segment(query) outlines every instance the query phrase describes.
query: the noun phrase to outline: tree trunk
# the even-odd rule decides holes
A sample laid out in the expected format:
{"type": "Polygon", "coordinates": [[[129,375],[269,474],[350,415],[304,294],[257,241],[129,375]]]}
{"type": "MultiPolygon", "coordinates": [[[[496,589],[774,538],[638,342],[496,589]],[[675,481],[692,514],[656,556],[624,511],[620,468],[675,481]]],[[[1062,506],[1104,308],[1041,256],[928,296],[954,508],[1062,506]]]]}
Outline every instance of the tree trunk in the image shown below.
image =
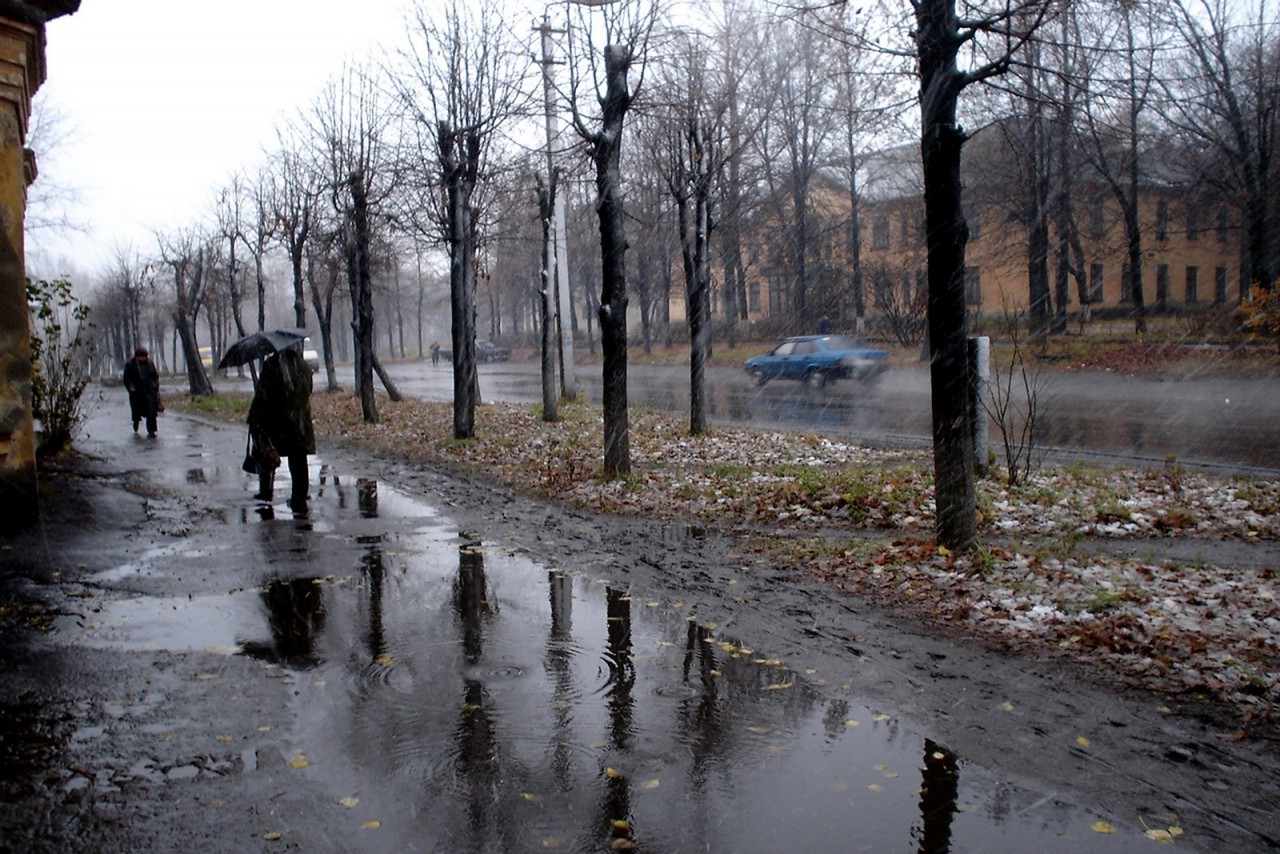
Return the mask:
{"type": "Polygon", "coordinates": [[[367,190],[362,172],[358,170],[352,173],[348,180],[353,202],[354,252],[354,284],[356,293],[354,325],[357,351],[357,383],[364,422],[372,424],[379,422],[373,380],[374,332],[372,292],[370,264],[370,233],[367,190]]]}
{"type": "Polygon", "coordinates": [[[603,356],[602,385],[604,436],[604,474],[610,478],[630,473],[627,371],[627,309],[625,215],[620,174],[621,141],[625,116],[631,102],[626,78],[632,57],[624,46],[609,45],[604,48],[606,87],[601,131],[592,138],[593,158],[596,167],[597,205],[601,241],[602,281],[599,315],[603,356]]]}
{"type": "Polygon", "coordinates": [[[953,550],[968,549],[977,538],[973,455],[967,369],[967,324],[964,271],[967,231],[961,204],[960,160],[964,136],[956,121],[957,101],[965,82],[955,63],[960,41],[953,0],[921,0],[916,6],[919,71],[921,79],[922,139],[921,147],[925,194],[928,270],[928,315],[937,537],[939,545],[953,550]]]}
{"type": "Polygon", "coordinates": [[[449,237],[451,316],[451,335],[454,389],[453,434],[455,439],[473,438],[475,430],[475,409],[478,398],[478,383],[475,354],[475,320],[474,227],[471,208],[471,196],[474,186],[474,172],[472,164],[467,160],[471,153],[472,140],[469,136],[464,146],[460,145],[459,134],[442,121],[438,127],[438,143],[447,194],[446,225],[449,237]]]}

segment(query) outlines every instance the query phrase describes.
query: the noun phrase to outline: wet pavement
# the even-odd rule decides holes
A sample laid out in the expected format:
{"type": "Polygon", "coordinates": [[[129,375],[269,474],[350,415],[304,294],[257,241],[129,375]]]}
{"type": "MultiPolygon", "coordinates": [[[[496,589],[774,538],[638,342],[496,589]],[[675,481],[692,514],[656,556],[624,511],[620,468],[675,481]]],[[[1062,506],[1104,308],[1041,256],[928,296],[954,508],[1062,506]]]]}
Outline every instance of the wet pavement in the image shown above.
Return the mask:
{"type": "Polygon", "coordinates": [[[1047,732],[1027,710],[1042,683],[1010,684],[1002,663],[960,659],[947,646],[893,637],[870,639],[860,620],[805,599],[809,591],[777,592],[778,579],[706,544],[704,532],[662,529],[657,540],[571,541],[591,520],[552,520],[552,510],[523,508],[510,496],[439,476],[423,477],[348,454],[312,457],[311,507],[296,514],[283,504],[255,502],[256,481],[239,470],[243,432],[190,418],[166,415],[156,441],[132,435],[111,389],[79,446],[97,459],[66,475],[40,529],[5,545],[15,597],[50,602],[59,613],[5,659],[0,824],[8,846],[33,850],[133,850],[588,851],[635,848],[653,851],[1147,851],[1163,834],[1196,851],[1229,839],[1235,850],[1266,849],[1274,840],[1183,786],[1229,788],[1248,761],[1175,732],[1163,737],[1186,753],[1167,760],[1133,728],[1123,749],[1117,733],[1144,712],[1075,696],[1070,730],[1047,732]],[[975,734],[1025,713],[1016,735],[965,751],[975,734]],[[1037,736],[1053,744],[1027,766],[1019,763],[1037,736]],[[1109,799],[1110,788],[1131,793],[1132,803],[1109,799]],[[1121,749],[1147,753],[1140,762],[1119,756],[1121,749]],[[1181,781],[1190,758],[1203,770],[1181,781]]]}

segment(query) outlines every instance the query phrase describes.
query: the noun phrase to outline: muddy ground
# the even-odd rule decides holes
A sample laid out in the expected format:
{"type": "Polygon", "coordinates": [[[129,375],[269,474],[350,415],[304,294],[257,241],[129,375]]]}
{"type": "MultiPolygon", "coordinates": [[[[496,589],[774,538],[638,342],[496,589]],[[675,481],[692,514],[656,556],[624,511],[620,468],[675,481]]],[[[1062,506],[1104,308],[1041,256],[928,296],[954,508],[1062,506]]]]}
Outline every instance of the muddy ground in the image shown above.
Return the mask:
{"type": "MultiPolygon", "coordinates": [[[[968,761],[1080,807],[1136,824],[1180,828],[1175,844],[1190,850],[1262,851],[1280,849],[1280,752],[1268,738],[1239,739],[1231,715],[1213,705],[1104,683],[1063,663],[983,648],[962,638],[931,637],[903,615],[888,615],[795,573],[761,563],[741,550],[740,542],[667,524],[592,515],[532,501],[487,484],[348,450],[330,454],[333,464],[377,478],[436,506],[458,526],[552,566],[575,566],[656,597],[678,596],[697,614],[797,669],[810,668],[827,675],[817,692],[853,695],[893,714],[968,761]]],[[[45,474],[41,527],[4,543],[0,750],[0,831],[3,850],[368,850],[370,840],[335,811],[329,798],[291,776],[287,721],[294,712],[287,679],[270,677],[248,657],[196,651],[124,654],[51,644],[47,631],[58,614],[93,619],[83,605],[101,592],[91,578],[130,553],[216,532],[229,509],[217,494],[168,482],[145,458],[107,459],[89,450],[45,474]],[[283,839],[265,839],[263,828],[288,826],[283,839]],[[250,742],[209,734],[256,732],[250,742]]],[[[214,584],[215,566],[195,566],[182,579],[134,579],[137,593],[168,584],[176,591],[214,584]]],[[[199,428],[207,452],[238,460],[241,433],[209,424],[199,428]]],[[[424,842],[424,850],[449,850],[447,844],[424,842]]]]}

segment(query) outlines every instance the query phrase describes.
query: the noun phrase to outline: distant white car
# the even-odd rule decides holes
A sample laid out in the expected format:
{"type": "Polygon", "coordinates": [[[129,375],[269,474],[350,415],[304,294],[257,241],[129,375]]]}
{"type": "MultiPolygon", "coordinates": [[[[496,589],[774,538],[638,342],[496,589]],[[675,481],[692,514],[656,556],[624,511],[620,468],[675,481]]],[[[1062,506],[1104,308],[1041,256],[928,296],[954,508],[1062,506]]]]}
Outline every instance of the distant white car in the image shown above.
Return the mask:
{"type": "Polygon", "coordinates": [[[311,339],[309,337],[304,340],[303,347],[303,356],[304,360],[311,368],[313,372],[317,372],[320,368],[320,358],[317,350],[312,347],[311,339]]]}

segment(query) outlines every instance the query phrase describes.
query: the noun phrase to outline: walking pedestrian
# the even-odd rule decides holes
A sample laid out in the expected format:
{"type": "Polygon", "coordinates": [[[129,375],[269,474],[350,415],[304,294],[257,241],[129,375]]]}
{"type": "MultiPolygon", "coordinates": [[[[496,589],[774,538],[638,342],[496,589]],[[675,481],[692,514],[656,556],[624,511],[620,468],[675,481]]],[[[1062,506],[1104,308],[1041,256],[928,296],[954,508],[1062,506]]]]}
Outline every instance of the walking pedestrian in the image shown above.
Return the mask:
{"type": "Polygon", "coordinates": [[[310,404],[312,389],[312,372],[297,347],[291,347],[267,357],[264,361],[247,418],[254,447],[253,453],[259,476],[259,491],[254,497],[266,501],[272,500],[275,471],[282,458],[287,460],[291,481],[291,495],[288,504],[294,511],[305,510],[309,499],[309,479],[307,456],[315,453],[315,437],[310,404]]]}
{"type": "Polygon", "coordinates": [[[145,347],[139,346],[135,351],[133,358],[128,361],[123,371],[123,384],[128,390],[133,431],[137,434],[141,422],[145,420],[148,437],[153,438],[157,435],[157,416],[163,409],[163,404],[160,396],[158,371],[150,361],[148,351],[145,347]]]}
{"type": "Polygon", "coordinates": [[[429,348],[430,352],[431,361],[433,368],[438,366],[440,355],[440,347],[437,341],[433,341],[429,348]]]}

